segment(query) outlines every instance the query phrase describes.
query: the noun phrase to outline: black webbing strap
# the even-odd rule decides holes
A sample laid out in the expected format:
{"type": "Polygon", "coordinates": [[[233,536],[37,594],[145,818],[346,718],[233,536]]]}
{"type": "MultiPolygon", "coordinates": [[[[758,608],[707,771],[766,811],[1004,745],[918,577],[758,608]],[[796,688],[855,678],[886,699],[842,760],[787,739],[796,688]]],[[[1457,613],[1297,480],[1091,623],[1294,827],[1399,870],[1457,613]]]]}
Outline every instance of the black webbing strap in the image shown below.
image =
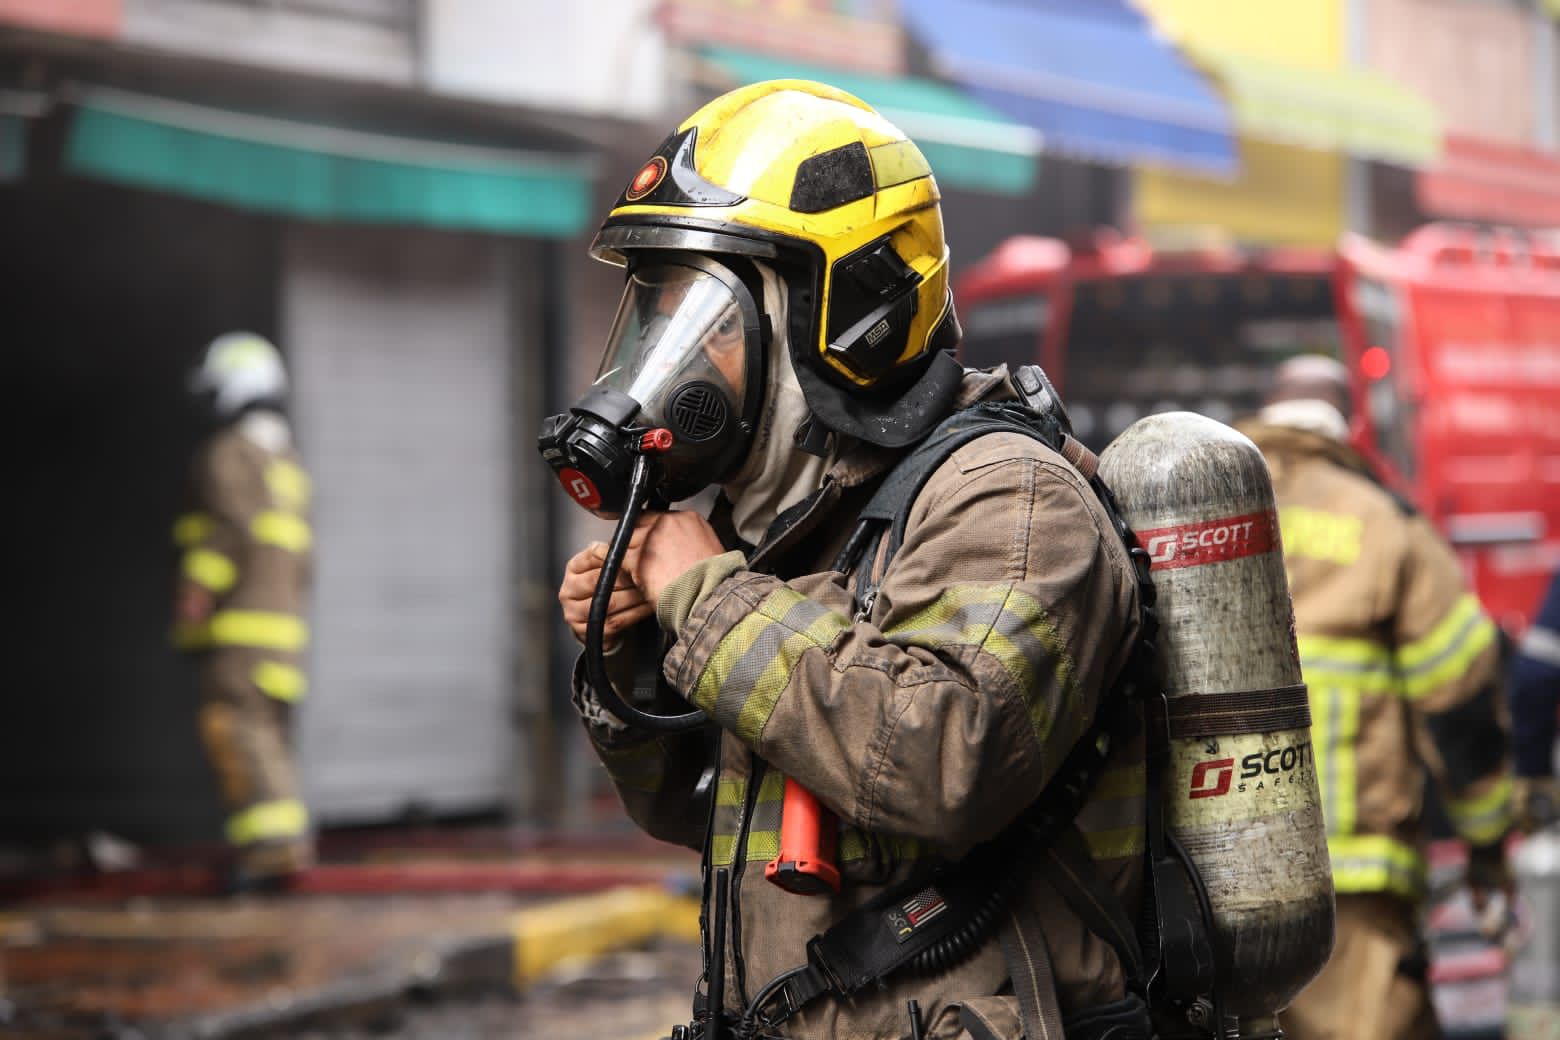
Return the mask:
{"type": "Polygon", "coordinates": [[[1168,734],[1171,739],[1191,739],[1309,728],[1312,722],[1307,688],[1303,683],[1272,689],[1199,694],[1180,694],[1169,697],[1167,705],[1168,734]]]}

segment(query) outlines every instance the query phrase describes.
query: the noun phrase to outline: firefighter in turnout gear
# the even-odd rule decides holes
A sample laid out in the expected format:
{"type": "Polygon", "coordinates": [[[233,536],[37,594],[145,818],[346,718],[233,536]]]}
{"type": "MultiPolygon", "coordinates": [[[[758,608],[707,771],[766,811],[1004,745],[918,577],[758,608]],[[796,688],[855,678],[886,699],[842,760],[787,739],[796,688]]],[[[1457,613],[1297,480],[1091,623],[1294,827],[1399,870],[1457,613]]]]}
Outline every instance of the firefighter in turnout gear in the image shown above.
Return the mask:
{"type": "MultiPolygon", "coordinates": [[[[596,239],[593,255],[627,267],[627,287],[597,381],[576,406],[544,427],[544,454],[581,425],[636,413],[667,426],[664,502],[717,484],[722,492],[710,516],[655,507],[637,523],[606,617],[608,675],[625,701],[705,713],[699,730],[649,733],[613,715],[581,665],[572,692],[594,745],[634,821],[657,838],[702,850],[706,862],[705,971],[691,1035],[1012,1040],[1022,1035],[1026,1000],[1079,1037],[1099,1036],[1116,1014],[1133,1027],[1111,1036],[1148,1036],[1118,955],[1045,881],[1031,877],[1013,901],[1026,912],[1016,962],[995,935],[934,972],[890,975],[847,1000],[819,996],[785,1019],[754,1011],[809,954],[808,942],[868,899],[994,839],[1045,790],[1123,671],[1140,625],[1134,566],[1090,482],[1092,462],[1017,433],[986,433],[960,446],[925,477],[891,559],[885,546],[854,561],[845,543],[885,477],[946,418],[976,403],[1014,400],[1015,376],[962,370],[949,353],[958,341],[936,183],[919,148],[859,99],[814,82],[776,81],[735,90],[693,114],[634,177],[596,239]],[[780,849],[789,779],[817,797],[838,874],[838,892],[796,893],[765,878],[780,849]]],[[[1140,901],[1145,782],[1142,733],[1116,743],[1065,841],[1073,865],[1131,921],[1140,901]]],[[[566,619],[581,640],[608,548],[596,543],[569,560],[559,596],[566,619]]],[[[576,500],[610,514],[614,495],[583,450],[553,465],[576,500]]],[[[901,937],[944,912],[940,895],[928,888],[892,911],[901,937]]]]}
{"type": "Polygon", "coordinates": [[[303,611],[310,566],[309,479],[299,462],[284,411],[287,382],[280,355],[272,344],[254,334],[232,333],[213,340],[190,384],[206,418],[217,426],[200,447],[192,472],[191,511],[178,518],[174,534],[181,553],[176,599],[175,636],[178,646],[194,655],[198,668],[199,731],[227,810],[226,835],[236,854],[235,888],[274,888],[314,861],[307,811],[300,797],[288,732],[292,709],[307,689],[302,656],[308,637],[303,611]]]}
{"type": "Polygon", "coordinates": [[[1439,781],[1450,819],[1471,848],[1469,882],[1479,903],[1494,888],[1510,888],[1501,845],[1512,823],[1512,791],[1495,627],[1466,586],[1454,554],[1423,517],[1377,483],[1363,458],[1347,445],[1350,394],[1346,369],[1327,357],[1303,356],[1281,364],[1268,405],[1243,429],[1261,449],[1272,470],[1302,668],[1311,701],[1314,743],[1337,900],[1337,938],[1332,959],[1281,1020],[1291,1040],[1384,1040],[1440,1036],[1426,984],[1426,964],[1417,919],[1428,889],[1421,793],[1427,774],[1439,781]]]}

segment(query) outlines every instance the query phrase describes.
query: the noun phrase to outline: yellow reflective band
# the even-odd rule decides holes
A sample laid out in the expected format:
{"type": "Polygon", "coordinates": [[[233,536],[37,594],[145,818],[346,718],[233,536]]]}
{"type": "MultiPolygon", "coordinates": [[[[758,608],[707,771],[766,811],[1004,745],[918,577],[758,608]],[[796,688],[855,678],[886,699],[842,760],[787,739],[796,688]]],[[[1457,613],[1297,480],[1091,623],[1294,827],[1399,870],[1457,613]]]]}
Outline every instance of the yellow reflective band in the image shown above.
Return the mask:
{"type": "Polygon", "coordinates": [[[746,777],[740,778],[722,778],[718,780],[716,794],[716,805],[723,807],[735,807],[740,806],[744,803],[747,784],[746,777]]]}
{"type": "Polygon", "coordinates": [[[1344,565],[1354,564],[1360,554],[1363,523],[1359,516],[1332,513],[1298,506],[1284,506],[1279,512],[1283,552],[1286,556],[1303,557],[1344,565]]]}
{"type": "Polygon", "coordinates": [[[1392,667],[1391,654],[1385,646],[1371,640],[1300,635],[1296,638],[1304,681],[1311,687],[1326,686],[1349,689],[1357,692],[1392,693],[1398,689],[1398,679],[1392,667]]]}
{"type": "Polygon", "coordinates": [[[213,615],[207,627],[209,644],[220,646],[240,646],[294,652],[302,650],[308,643],[308,628],[301,619],[293,615],[258,611],[222,610],[213,615]]]}
{"type": "Polygon", "coordinates": [[[311,491],[309,478],[302,468],[289,460],[277,459],[268,464],[265,471],[265,481],[272,496],[283,509],[295,512],[301,512],[309,502],[311,491]]]}
{"type": "Polygon", "coordinates": [[[1123,766],[1109,767],[1102,775],[1090,797],[1090,801],[1102,801],[1141,797],[1146,794],[1146,766],[1144,762],[1139,761],[1123,766]]]}
{"type": "Polygon", "coordinates": [[[296,515],[278,511],[264,511],[257,515],[251,523],[251,533],[261,543],[275,546],[291,552],[303,552],[310,548],[312,536],[308,523],[296,515]]]}
{"type": "Polygon", "coordinates": [[[1419,699],[1458,679],[1479,655],[1494,644],[1496,637],[1495,627],[1483,611],[1477,599],[1465,594],[1442,621],[1424,637],[1398,648],[1397,661],[1402,677],[1403,694],[1410,699],[1419,699]]]}
{"type": "Polygon", "coordinates": [[[265,694],[275,699],[287,702],[295,702],[303,696],[307,689],[307,679],[303,672],[298,668],[278,662],[266,661],[257,664],[252,673],[252,677],[257,687],[265,694]]]}
{"type": "Polygon", "coordinates": [[[736,840],[736,834],[717,834],[712,836],[710,851],[712,864],[716,866],[731,866],[734,861],[734,855],[736,840]]]}
{"type": "Polygon", "coordinates": [[[1416,901],[1425,892],[1427,885],[1427,870],[1424,858],[1418,851],[1396,840],[1381,836],[1329,837],[1328,845],[1332,866],[1335,890],[1340,893],[1390,892],[1416,901]]]}
{"type": "Polygon", "coordinates": [[[1351,835],[1357,819],[1357,770],[1356,745],[1358,737],[1361,702],[1360,692],[1347,686],[1311,685],[1309,691],[1313,722],[1312,733],[1324,821],[1329,835],[1351,835]]]}
{"type": "Polygon", "coordinates": [[[214,528],[214,520],[206,513],[187,513],[178,517],[173,525],[172,534],[175,545],[186,549],[207,539],[214,528]]]}
{"type": "Polygon", "coordinates": [[[303,803],[295,799],[283,799],[256,804],[229,817],[226,826],[226,833],[230,843],[241,846],[263,841],[299,837],[306,832],[308,825],[308,813],[303,803]]]}
{"type": "Polygon", "coordinates": [[[1141,825],[1093,832],[1087,831],[1081,832],[1092,859],[1096,861],[1125,858],[1142,854],[1146,848],[1145,839],[1145,830],[1141,825]]]}
{"type": "MultiPolygon", "coordinates": [[[[934,651],[958,645],[974,646],[995,657],[1010,675],[1026,700],[1037,741],[1044,745],[1052,734],[1052,708],[1040,694],[1040,669],[1050,668],[1060,688],[1062,717],[1080,722],[1078,686],[1073,663],[1043,604],[1010,584],[954,586],[917,614],[883,632],[895,644],[918,646],[934,651]]],[[[1070,745],[1077,733],[1063,734],[1070,745]]]]}
{"type": "Polygon", "coordinates": [[[237,568],[228,557],[209,549],[193,548],[185,553],[182,563],[182,574],[216,594],[226,593],[235,584],[237,577],[237,568]]]}
{"type": "Polygon", "coordinates": [[[777,830],[754,830],[749,832],[746,849],[746,861],[751,862],[768,862],[779,856],[781,831],[777,830]]]}
{"type": "Polygon", "coordinates": [[[813,648],[826,649],[851,624],[848,620],[783,585],[765,597],[756,609],[738,622],[719,643],[694,686],[692,700],[747,743],[756,742],[790,680],[791,673],[804,654],[813,648]]]}
{"type": "Polygon", "coordinates": [[[1501,775],[1486,793],[1462,800],[1447,798],[1448,815],[1460,835],[1472,844],[1482,845],[1497,841],[1505,835],[1514,822],[1513,797],[1514,785],[1511,775],[1501,775]]]}

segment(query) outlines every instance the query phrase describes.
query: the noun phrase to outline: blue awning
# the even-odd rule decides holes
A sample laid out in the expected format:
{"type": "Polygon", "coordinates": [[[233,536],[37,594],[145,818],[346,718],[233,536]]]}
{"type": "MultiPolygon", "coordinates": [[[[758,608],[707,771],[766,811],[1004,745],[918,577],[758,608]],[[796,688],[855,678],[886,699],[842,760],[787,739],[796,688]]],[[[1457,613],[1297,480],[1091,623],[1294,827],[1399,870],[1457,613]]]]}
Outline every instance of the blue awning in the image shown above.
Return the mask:
{"type": "Polygon", "coordinates": [[[1155,32],[1145,16],[1120,0],[903,0],[900,7],[912,32],[931,55],[939,72],[997,111],[1040,132],[1045,150],[1116,164],[1147,163],[1224,176],[1234,175],[1237,165],[1232,116],[1220,95],[1155,32]]]}

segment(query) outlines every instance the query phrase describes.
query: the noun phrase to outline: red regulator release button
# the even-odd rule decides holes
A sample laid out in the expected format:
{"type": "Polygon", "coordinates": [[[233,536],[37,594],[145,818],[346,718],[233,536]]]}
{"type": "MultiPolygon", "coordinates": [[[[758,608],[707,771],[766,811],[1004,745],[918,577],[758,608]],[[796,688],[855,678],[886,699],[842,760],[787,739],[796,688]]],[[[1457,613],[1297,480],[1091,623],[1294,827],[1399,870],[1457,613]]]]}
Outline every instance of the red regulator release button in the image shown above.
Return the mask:
{"type": "Polygon", "coordinates": [[[593,510],[602,505],[602,497],[592,481],[576,468],[563,468],[557,474],[564,488],[574,500],[586,509],[593,510]]]}

